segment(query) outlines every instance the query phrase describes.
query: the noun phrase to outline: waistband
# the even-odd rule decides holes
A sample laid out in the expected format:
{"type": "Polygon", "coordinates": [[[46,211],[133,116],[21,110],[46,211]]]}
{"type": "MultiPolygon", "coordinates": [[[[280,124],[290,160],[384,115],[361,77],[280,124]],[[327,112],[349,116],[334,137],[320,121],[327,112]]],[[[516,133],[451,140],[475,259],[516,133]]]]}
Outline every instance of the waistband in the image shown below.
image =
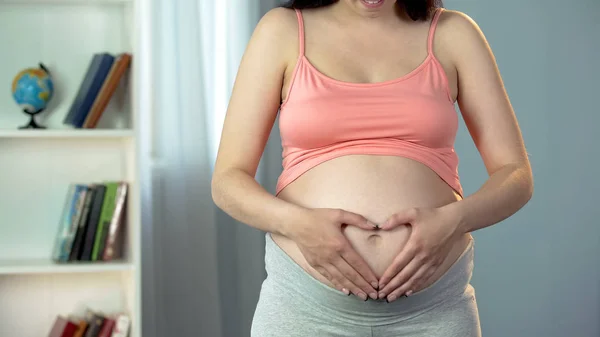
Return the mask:
{"type": "Polygon", "coordinates": [[[409,319],[431,309],[448,300],[463,293],[468,286],[472,277],[474,252],[474,240],[471,238],[468,246],[448,270],[435,282],[426,288],[407,297],[402,297],[391,303],[387,303],[385,299],[364,301],[354,295],[348,296],[337,290],[321,282],[308,273],[274,242],[271,235],[266,233],[265,264],[268,280],[272,282],[287,295],[296,297],[321,313],[334,316],[339,319],[360,325],[392,324],[409,319]]]}

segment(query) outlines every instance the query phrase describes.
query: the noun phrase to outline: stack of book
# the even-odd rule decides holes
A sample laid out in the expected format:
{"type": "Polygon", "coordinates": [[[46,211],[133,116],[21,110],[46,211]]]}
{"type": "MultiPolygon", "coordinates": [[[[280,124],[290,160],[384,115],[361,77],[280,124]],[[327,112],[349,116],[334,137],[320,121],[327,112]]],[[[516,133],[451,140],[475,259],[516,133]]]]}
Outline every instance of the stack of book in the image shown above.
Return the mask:
{"type": "Polygon", "coordinates": [[[110,101],[118,86],[131,61],[131,54],[127,53],[123,53],[115,56],[105,52],[94,54],[90,64],[81,84],[77,94],[63,122],[63,124],[72,126],[76,128],[95,128],[106,107],[110,101]]]}
{"type": "Polygon", "coordinates": [[[48,337],[127,337],[130,329],[130,319],[128,315],[121,313],[113,315],[105,315],[99,312],[95,312],[88,309],[84,317],[78,317],[73,315],[68,317],[58,316],[55,320],[48,337]]]}
{"type": "Polygon", "coordinates": [[[110,261],[121,257],[123,249],[123,235],[128,183],[108,181],[107,182],[88,184],[70,184],[60,223],[52,259],[57,262],[82,261],[110,261]]]}

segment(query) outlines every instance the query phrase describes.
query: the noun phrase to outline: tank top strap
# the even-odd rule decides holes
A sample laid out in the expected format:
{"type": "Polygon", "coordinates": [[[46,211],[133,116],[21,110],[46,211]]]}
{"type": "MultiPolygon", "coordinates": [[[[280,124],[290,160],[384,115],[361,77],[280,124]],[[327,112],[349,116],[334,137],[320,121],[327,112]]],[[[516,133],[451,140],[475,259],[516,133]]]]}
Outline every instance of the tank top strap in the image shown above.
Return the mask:
{"type": "Polygon", "coordinates": [[[444,9],[440,7],[441,8],[437,8],[434,14],[430,27],[428,38],[428,52],[433,55],[433,44],[435,33],[438,23],[440,16],[444,9]]]}
{"type": "Polygon", "coordinates": [[[299,50],[300,56],[303,56],[304,54],[305,39],[304,35],[304,22],[301,10],[299,9],[295,9],[298,20],[299,33],[298,38],[299,36],[299,50]]]}

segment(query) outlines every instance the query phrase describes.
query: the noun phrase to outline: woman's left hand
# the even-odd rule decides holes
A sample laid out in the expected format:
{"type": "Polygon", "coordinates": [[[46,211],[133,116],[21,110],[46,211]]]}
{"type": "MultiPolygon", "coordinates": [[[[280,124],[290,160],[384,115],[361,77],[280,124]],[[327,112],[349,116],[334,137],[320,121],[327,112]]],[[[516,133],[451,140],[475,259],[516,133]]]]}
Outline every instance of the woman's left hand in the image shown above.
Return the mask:
{"type": "Polygon", "coordinates": [[[409,296],[413,293],[419,291],[421,286],[430,279],[452,248],[455,241],[461,237],[459,228],[460,220],[458,216],[444,208],[411,208],[393,215],[381,226],[381,230],[389,230],[401,226],[409,225],[412,230],[409,238],[406,244],[382,276],[379,282],[379,299],[387,298],[389,303],[404,295],[409,296]]]}

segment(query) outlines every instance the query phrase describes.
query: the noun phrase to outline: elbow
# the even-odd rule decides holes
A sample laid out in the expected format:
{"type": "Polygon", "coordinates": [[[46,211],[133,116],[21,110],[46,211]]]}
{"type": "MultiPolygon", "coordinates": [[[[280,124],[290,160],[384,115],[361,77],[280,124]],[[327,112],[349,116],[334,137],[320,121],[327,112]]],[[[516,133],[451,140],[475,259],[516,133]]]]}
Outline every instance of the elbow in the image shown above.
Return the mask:
{"type": "Polygon", "coordinates": [[[523,203],[524,205],[528,203],[533,197],[534,189],[534,181],[532,171],[530,165],[526,165],[526,167],[522,170],[524,171],[522,181],[522,186],[524,202],[523,203]]]}
{"type": "Polygon", "coordinates": [[[222,179],[219,174],[215,173],[212,175],[211,182],[211,195],[213,202],[218,208],[222,209],[223,199],[220,186],[222,182],[222,179]]]}
{"type": "Polygon", "coordinates": [[[526,202],[529,202],[533,197],[534,189],[533,178],[532,178],[529,183],[528,186],[528,192],[526,196],[527,196],[526,202]]]}
{"type": "Polygon", "coordinates": [[[533,197],[533,185],[532,181],[529,181],[523,188],[522,205],[524,206],[530,202],[530,201],[533,197]]]}
{"type": "Polygon", "coordinates": [[[214,204],[220,209],[227,213],[238,203],[239,195],[240,193],[238,187],[244,184],[240,177],[240,170],[233,168],[229,168],[227,169],[215,170],[211,178],[211,196],[214,204]]]}

